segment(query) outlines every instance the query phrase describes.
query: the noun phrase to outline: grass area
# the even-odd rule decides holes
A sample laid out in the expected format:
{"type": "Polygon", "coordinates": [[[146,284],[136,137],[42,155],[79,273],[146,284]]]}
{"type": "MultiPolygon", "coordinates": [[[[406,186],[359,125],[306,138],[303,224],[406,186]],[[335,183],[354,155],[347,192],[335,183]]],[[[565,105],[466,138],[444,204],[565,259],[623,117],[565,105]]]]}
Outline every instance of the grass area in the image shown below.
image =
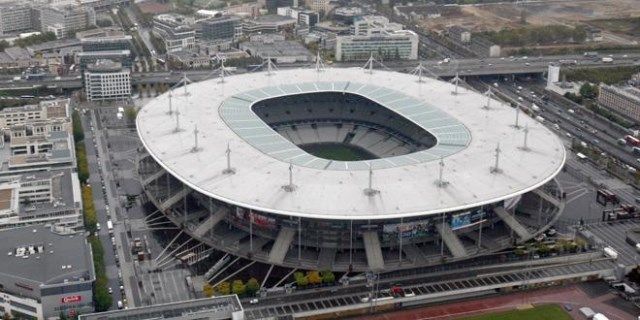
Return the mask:
{"type": "Polygon", "coordinates": [[[317,144],[312,144],[300,147],[306,152],[321,158],[339,161],[354,161],[376,158],[364,150],[339,143],[319,143],[317,144]]]}
{"type": "Polygon", "coordinates": [[[595,68],[564,69],[561,74],[566,75],[567,81],[585,81],[597,84],[601,83],[614,84],[629,80],[633,74],[640,72],[640,66],[629,66],[627,67],[617,67],[595,68]]]}
{"type": "Polygon", "coordinates": [[[522,310],[513,310],[509,311],[462,318],[459,320],[570,320],[573,318],[568,314],[558,305],[542,305],[530,309],[522,310]]]}
{"type": "Polygon", "coordinates": [[[606,19],[588,21],[590,22],[588,23],[602,29],[617,33],[621,33],[633,36],[637,36],[640,35],[640,17],[633,17],[635,18],[611,19],[606,19]]]}

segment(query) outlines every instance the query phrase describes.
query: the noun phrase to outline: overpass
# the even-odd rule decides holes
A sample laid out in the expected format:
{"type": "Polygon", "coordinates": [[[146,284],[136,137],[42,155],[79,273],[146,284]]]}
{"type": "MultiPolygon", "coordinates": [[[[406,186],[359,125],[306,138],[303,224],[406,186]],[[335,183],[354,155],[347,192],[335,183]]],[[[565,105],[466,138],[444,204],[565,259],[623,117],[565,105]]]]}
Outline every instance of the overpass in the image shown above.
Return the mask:
{"type": "MultiPolygon", "coordinates": [[[[640,54],[630,54],[626,55],[616,54],[612,63],[605,63],[598,59],[576,55],[550,56],[523,58],[507,58],[465,59],[453,60],[447,63],[437,60],[425,60],[421,62],[431,75],[442,77],[453,77],[457,72],[461,76],[478,76],[528,74],[542,73],[546,71],[550,63],[557,63],[562,60],[571,61],[575,60],[577,64],[570,67],[612,67],[640,65],[640,54]]],[[[0,80],[0,91],[43,89],[79,89],[83,86],[80,76],[58,77],[58,78],[51,77],[36,81],[22,80],[0,80]]],[[[142,84],[146,85],[160,83],[175,84],[182,78],[183,72],[148,72],[132,74],[132,85],[142,84]]],[[[376,68],[405,72],[409,72],[418,65],[419,61],[388,61],[381,65],[377,65],[376,68]]],[[[199,81],[212,77],[212,70],[186,70],[187,77],[193,81],[199,81]]],[[[335,62],[332,67],[361,67],[364,62],[335,62]]],[[[310,67],[312,63],[298,63],[278,66],[282,68],[293,68],[310,67]]],[[[235,73],[244,73],[249,71],[240,67],[235,73]]]]}

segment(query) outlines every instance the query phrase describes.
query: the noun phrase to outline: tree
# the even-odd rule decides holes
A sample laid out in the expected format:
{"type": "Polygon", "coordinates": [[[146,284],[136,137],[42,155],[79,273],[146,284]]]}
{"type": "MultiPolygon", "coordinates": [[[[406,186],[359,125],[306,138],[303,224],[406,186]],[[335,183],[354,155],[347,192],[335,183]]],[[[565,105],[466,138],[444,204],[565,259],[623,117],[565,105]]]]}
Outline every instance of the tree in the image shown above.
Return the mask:
{"type": "Polygon", "coordinates": [[[253,277],[249,279],[246,284],[246,290],[248,294],[252,295],[256,293],[260,288],[260,284],[259,284],[257,279],[253,277]]]}
{"type": "Polygon", "coordinates": [[[225,281],[221,283],[216,287],[216,291],[221,295],[229,295],[231,292],[231,286],[229,282],[225,281]]]}
{"type": "Polygon", "coordinates": [[[205,283],[203,286],[203,294],[207,297],[212,297],[214,294],[214,289],[212,285],[208,283],[205,283]]]}
{"type": "Polygon", "coordinates": [[[298,272],[294,273],[294,276],[297,286],[302,287],[306,286],[310,283],[309,282],[306,276],[301,272],[298,272]]]}
{"type": "Polygon", "coordinates": [[[584,98],[588,99],[592,99],[596,98],[598,89],[596,85],[592,85],[589,83],[584,83],[580,88],[580,95],[584,98]]]}
{"type": "Polygon", "coordinates": [[[325,283],[334,283],[335,281],[335,277],[334,273],[329,270],[326,270],[322,272],[322,281],[325,283]]]}
{"type": "Polygon", "coordinates": [[[125,115],[128,121],[130,122],[134,122],[137,115],[137,109],[136,111],[135,107],[127,107],[125,110],[125,115]]]}
{"type": "Polygon", "coordinates": [[[234,280],[232,284],[232,292],[237,295],[240,296],[244,295],[246,292],[246,286],[243,282],[242,280],[238,279],[239,280],[234,280]]]}
{"type": "Polygon", "coordinates": [[[322,278],[319,273],[318,271],[308,271],[307,274],[307,278],[309,283],[313,285],[316,285],[321,283],[322,282],[322,278]]]}

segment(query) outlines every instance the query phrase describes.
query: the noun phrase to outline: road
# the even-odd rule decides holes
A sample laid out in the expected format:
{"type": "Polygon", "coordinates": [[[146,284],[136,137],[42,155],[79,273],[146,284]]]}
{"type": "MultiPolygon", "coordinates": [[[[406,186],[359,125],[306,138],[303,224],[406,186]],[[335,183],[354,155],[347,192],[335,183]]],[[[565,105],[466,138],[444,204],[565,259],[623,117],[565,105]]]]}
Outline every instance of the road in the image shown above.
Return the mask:
{"type": "Polygon", "coordinates": [[[89,109],[82,118],[85,135],[85,144],[90,174],[89,182],[93,190],[94,203],[101,228],[99,236],[104,249],[106,270],[109,281],[109,286],[113,291],[113,302],[112,309],[117,309],[117,301],[127,301],[125,305],[134,306],[134,301],[125,299],[132,296],[133,275],[134,270],[131,257],[128,251],[129,246],[123,217],[117,214],[116,210],[121,210],[116,187],[108,148],[106,146],[104,137],[106,130],[95,113],[97,109],[89,109]],[[107,220],[111,220],[114,227],[113,234],[109,234],[107,227],[107,220]]]}
{"type": "MultiPolygon", "coordinates": [[[[546,71],[550,63],[556,63],[560,60],[577,60],[577,67],[593,67],[626,66],[640,65],[640,54],[631,54],[625,55],[619,54],[614,56],[614,63],[603,63],[602,61],[580,55],[547,56],[526,58],[522,57],[516,58],[459,59],[445,64],[440,60],[426,60],[422,61],[424,67],[428,70],[427,73],[439,77],[453,77],[457,72],[461,76],[475,76],[521,74],[541,73],[546,71]]],[[[0,90],[28,90],[38,87],[73,89],[78,89],[82,87],[82,79],[78,76],[68,76],[57,79],[51,76],[39,81],[13,80],[0,81],[0,90]]],[[[182,77],[183,72],[145,72],[145,73],[132,73],[132,85],[162,83],[177,83],[182,77]]],[[[374,67],[391,71],[410,72],[418,65],[419,61],[389,61],[384,63],[384,67],[378,65],[374,67]]],[[[211,76],[213,70],[190,70],[185,72],[190,79],[194,81],[203,80],[211,76]]],[[[365,62],[336,62],[331,67],[362,67],[365,62]]],[[[299,63],[295,64],[281,65],[278,68],[294,68],[309,67],[310,63],[299,63]]],[[[239,68],[235,73],[244,73],[248,70],[239,68]]]]}
{"type": "MultiPolygon", "coordinates": [[[[630,148],[625,145],[620,145],[617,140],[626,134],[606,120],[593,116],[589,113],[578,110],[578,112],[570,113],[565,103],[557,101],[564,98],[553,97],[545,103],[541,103],[540,98],[545,93],[541,91],[539,86],[523,83],[512,82],[501,84],[498,88],[494,87],[492,88],[498,91],[515,103],[520,103],[519,98],[522,97],[522,105],[529,107],[534,103],[541,108],[538,114],[550,123],[557,124],[562,131],[568,133],[568,137],[573,137],[588,144],[596,145],[606,153],[618,159],[627,165],[636,168],[640,168],[640,164],[634,155],[630,153],[630,148]],[[518,90],[518,86],[523,86],[523,90],[518,90]]],[[[484,83],[485,88],[491,85],[484,83]]]]}
{"type": "Polygon", "coordinates": [[[119,289],[120,285],[118,275],[119,269],[115,261],[115,254],[111,240],[111,236],[107,228],[107,220],[111,219],[107,211],[108,204],[102,190],[103,183],[102,178],[101,169],[99,165],[101,161],[97,152],[97,144],[93,144],[99,140],[95,135],[94,122],[91,112],[86,112],[82,119],[85,135],[85,145],[89,167],[90,177],[88,182],[92,186],[93,192],[93,200],[99,222],[101,226],[99,233],[99,238],[104,249],[104,260],[109,286],[113,291],[112,297],[113,299],[112,309],[117,309],[117,301],[122,300],[122,295],[119,289]]]}

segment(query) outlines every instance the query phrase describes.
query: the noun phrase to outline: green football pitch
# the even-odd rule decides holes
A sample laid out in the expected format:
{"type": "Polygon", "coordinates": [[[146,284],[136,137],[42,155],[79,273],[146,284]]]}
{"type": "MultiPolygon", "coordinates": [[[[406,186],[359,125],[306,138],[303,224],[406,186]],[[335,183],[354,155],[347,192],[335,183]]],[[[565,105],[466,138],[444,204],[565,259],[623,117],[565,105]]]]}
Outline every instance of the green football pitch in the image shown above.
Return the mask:
{"type": "Polygon", "coordinates": [[[319,143],[317,144],[304,145],[300,147],[310,154],[314,155],[321,158],[339,161],[354,161],[374,159],[377,158],[366,151],[359,148],[339,143],[319,143]]]}
{"type": "Polygon", "coordinates": [[[558,305],[542,305],[529,309],[508,311],[504,312],[493,313],[482,315],[462,318],[459,320],[570,320],[573,318],[568,314],[558,305]]]}

